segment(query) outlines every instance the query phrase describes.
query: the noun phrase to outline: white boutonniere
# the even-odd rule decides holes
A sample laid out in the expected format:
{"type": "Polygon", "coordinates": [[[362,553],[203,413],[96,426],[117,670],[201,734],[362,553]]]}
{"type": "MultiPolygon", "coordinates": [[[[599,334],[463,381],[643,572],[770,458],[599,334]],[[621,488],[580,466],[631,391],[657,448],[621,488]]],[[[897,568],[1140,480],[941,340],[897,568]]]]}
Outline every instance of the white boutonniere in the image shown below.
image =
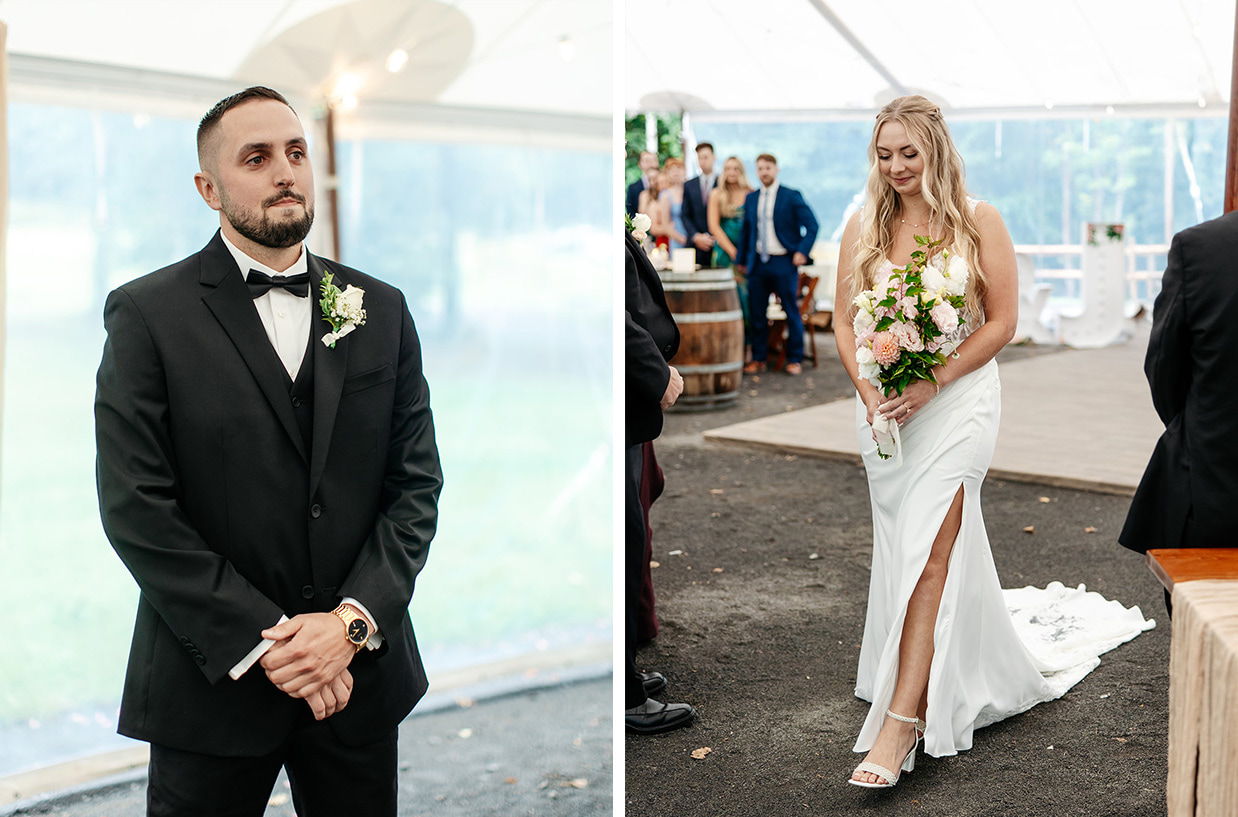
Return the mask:
{"type": "Polygon", "coordinates": [[[647,215],[642,213],[638,213],[632,217],[625,216],[625,225],[633,236],[633,238],[639,242],[643,242],[647,236],[651,225],[651,218],[647,215]]]}
{"type": "Polygon", "coordinates": [[[320,304],[324,319],[331,323],[332,331],[323,336],[322,342],[330,348],[334,348],[336,341],[351,333],[357,326],[364,325],[366,320],[366,312],[363,306],[364,290],[349,284],[343,291],[332,283],[333,274],[328,273],[324,276],[320,289],[320,304]]]}

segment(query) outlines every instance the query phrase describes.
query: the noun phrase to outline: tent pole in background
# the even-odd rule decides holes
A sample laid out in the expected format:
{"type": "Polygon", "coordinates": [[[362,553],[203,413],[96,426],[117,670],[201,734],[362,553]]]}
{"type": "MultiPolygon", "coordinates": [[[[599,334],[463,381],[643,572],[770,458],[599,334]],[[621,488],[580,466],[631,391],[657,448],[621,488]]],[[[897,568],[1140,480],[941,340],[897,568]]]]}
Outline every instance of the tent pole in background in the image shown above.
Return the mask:
{"type": "Polygon", "coordinates": [[[340,245],[340,222],[338,212],[338,181],[336,165],[336,144],[334,123],[335,109],[332,103],[328,101],[325,120],[328,174],[327,198],[330,212],[333,259],[341,262],[342,256],[340,245]]]}
{"type": "Polygon", "coordinates": [[[1238,186],[1238,172],[1235,167],[1238,162],[1238,14],[1235,16],[1234,49],[1231,59],[1231,76],[1228,137],[1227,146],[1224,204],[1224,214],[1235,210],[1235,198],[1238,186]]]}

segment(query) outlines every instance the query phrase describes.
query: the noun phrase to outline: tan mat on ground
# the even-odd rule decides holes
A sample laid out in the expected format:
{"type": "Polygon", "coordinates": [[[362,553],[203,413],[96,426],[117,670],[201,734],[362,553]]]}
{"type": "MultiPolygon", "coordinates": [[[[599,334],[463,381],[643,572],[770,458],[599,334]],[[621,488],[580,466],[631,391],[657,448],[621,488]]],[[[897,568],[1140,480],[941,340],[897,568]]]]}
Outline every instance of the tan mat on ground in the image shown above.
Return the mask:
{"type": "MultiPolygon", "coordinates": [[[[1163,427],[1155,413],[1142,367],[1147,343],[1147,328],[1129,342],[1095,350],[1066,350],[1003,364],[1000,369],[1003,390],[1002,417],[996,452],[989,472],[992,477],[1124,494],[1133,493],[1163,427]]],[[[853,398],[829,404],[731,425],[704,433],[707,441],[834,458],[858,460],[853,398]]]]}

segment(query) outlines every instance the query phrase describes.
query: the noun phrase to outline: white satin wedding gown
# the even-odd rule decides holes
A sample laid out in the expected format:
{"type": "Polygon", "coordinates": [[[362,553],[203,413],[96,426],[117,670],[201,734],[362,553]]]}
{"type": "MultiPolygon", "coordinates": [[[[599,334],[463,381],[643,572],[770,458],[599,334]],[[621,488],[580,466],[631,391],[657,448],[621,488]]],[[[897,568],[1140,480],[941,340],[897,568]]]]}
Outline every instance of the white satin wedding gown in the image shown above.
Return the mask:
{"type": "Polygon", "coordinates": [[[1056,582],[1043,589],[1001,590],[981,513],[980,489],[994,450],[1000,416],[1000,385],[996,361],[992,361],[941,389],[939,394],[900,428],[901,458],[879,459],[863,401],[857,397],[857,436],[868,476],[874,527],[873,558],[866,621],[858,668],[856,695],[872,704],[853,751],[868,752],[880,730],[897,681],[899,647],[908,601],[926,564],[932,543],[960,486],[964,493],[961,527],[949,557],[948,572],[934,630],[934,651],[929,675],[924,752],[938,758],[972,747],[973,731],[1061,696],[1099,664],[1099,655],[1155,626],[1135,607],[1127,609],[1083,588],[1069,589],[1056,582]]]}

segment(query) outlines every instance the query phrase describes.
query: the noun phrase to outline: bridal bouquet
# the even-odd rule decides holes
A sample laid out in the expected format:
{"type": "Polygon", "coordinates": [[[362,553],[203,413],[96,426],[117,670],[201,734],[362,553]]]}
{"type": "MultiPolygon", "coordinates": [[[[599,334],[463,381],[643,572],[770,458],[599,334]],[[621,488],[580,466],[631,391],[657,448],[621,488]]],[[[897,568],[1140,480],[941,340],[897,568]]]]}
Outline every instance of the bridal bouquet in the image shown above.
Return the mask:
{"type": "MultiPolygon", "coordinates": [[[[853,325],[859,374],[887,395],[900,394],[914,380],[921,379],[936,383],[932,368],[943,363],[955,352],[957,331],[964,321],[962,314],[968,270],[965,258],[943,251],[930,259],[930,255],[941,242],[917,235],[915,239],[919,249],[912,253],[912,260],[905,268],[892,270],[888,277],[854,298],[856,310],[853,325]]],[[[884,460],[891,455],[882,451],[881,436],[896,440],[896,430],[879,429],[874,426],[879,438],[878,451],[884,460]]]]}

